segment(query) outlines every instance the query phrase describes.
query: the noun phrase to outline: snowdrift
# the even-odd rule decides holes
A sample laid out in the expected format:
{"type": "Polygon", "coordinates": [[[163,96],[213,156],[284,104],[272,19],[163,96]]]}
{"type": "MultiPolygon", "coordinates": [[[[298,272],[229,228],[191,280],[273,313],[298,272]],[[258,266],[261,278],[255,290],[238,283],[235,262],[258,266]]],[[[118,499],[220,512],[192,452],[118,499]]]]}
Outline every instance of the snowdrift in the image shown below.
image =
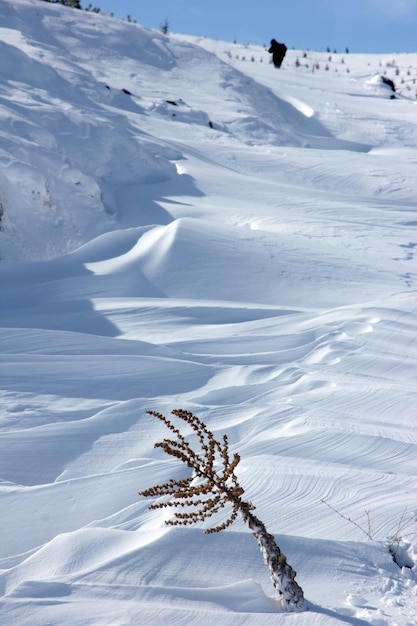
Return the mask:
{"type": "Polygon", "coordinates": [[[417,470],[416,399],[417,359],[416,270],[417,128],[412,88],[417,55],[358,55],[329,55],[289,50],[281,71],[274,69],[264,48],[172,34],[168,37],[135,24],[38,0],[4,0],[0,7],[0,279],[1,409],[0,422],[0,585],[2,622],[16,626],[213,624],[330,626],[335,625],[410,626],[415,623],[417,582],[415,477],[417,470]],[[219,437],[227,433],[231,451],[240,453],[239,483],[293,566],[310,610],[293,616],[281,611],[254,539],[239,521],[220,534],[204,535],[202,527],[167,527],[168,510],[152,511],[138,492],[156,483],[186,477],[187,470],[153,446],[165,435],[146,410],[168,413],[175,408],[191,409],[219,437]],[[378,78],[381,68],[399,86],[392,101],[378,78]]]}

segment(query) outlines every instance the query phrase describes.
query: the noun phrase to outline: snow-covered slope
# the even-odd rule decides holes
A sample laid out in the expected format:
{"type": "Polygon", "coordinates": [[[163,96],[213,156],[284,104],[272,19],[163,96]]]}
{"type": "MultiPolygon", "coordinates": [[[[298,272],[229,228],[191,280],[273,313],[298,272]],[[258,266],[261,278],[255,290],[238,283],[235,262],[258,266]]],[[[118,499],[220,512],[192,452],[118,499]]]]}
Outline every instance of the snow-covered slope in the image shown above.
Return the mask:
{"type": "Polygon", "coordinates": [[[417,189],[416,54],[390,57],[289,51],[281,71],[274,69],[264,48],[154,32],[137,25],[36,0],[4,0],[0,6],[0,198],[2,214],[0,241],[1,328],[0,501],[0,622],[16,626],[77,625],[256,624],[412,626],[417,616],[416,390],[417,370],[416,265],[417,189]],[[204,535],[200,527],[167,527],[162,511],[152,511],[138,492],[160,481],[183,477],[185,468],[152,446],[167,434],[146,409],[168,413],[176,407],[194,411],[218,437],[228,434],[231,450],[242,456],[237,475],[256,511],[287,555],[308,600],[309,611],[292,616],[281,611],[254,539],[240,521],[220,534],[204,535]],[[399,542],[402,569],[391,559],[387,546],[394,535],[399,542]],[[379,77],[393,78],[397,86],[396,99],[379,77]]]}

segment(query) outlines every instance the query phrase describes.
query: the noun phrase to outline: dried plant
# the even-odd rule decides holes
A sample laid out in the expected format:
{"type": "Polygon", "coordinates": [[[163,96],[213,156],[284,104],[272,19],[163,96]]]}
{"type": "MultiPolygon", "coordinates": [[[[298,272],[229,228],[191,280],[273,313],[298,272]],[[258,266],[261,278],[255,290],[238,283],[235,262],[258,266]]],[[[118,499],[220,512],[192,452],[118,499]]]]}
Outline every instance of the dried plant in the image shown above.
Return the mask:
{"type": "MultiPolygon", "coordinates": [[[[414,525],[417,520],[415,513],[411,513],[407,516],[407,509],[405,509],[402,514],[397,524],[395,529],[387,538],[383,543],[388,547],[388,550],[394,561],[400,567],[414,567],[414,564],[410,558],[405,558],[400,548],[407,543],[407,538],[413,538],[417,536],[417,532],[404,532],[411,529],[411,525],[414,525]],[[411,561],[411,565],[407,564],[411,561]]],[[[321,502],[333,511],[343,519],[355,526],[372,541],[377,541],[373,528],[371,517],[371,511],[365,510],[367,521],[366,528],[362,525],[339,511],[325,500],[321,498],[321,502]]]]}
{"type": "Polygon", "coordinates": [[[355,526],[371,540],[374,540],[374,533],[372,528],[372,524],[370,515],[370,511],[366,510],[365,511],[366,516],[367,520],[367,526],[366,528],[362,525],[348,517],[343,514],[338,510],[331,505],[325,500],[321,498],[321,502],[324,504],[342,518],[349,522],[355,526]]]}
{"type": "Polygon", "coordinates": [[[173,415],[190,426],[197,439],[199,450],[195,451],[172,421],[162,414],[154,411],[146,412],[162,421],[173,434],[173,438],[167,438],[155,444],[155,448],[162,448],[164,452],[178,459],[191,469],[192,473],[188,478],[177,480],[171,479],[169,482],[146,489],[138,494],[147,497],[169,497],[168,501],[156,502],[150,505],[149,509],[161,509],[167,507],[176,509],[172,518],[165,522],[170,525],[189,525],[206,520],[224,509],[229,513],[223,522],[205,529],[206,533],[220,532],[232,524],[239,514],[255,536],[274,585],[278,593],[280,605],[286,610],[293,611],[303,610],[305,606],[303,592],[295,580],[296,572],[291,568],[272,535],[268,533],[265,526],[252,512],[255,508],[251,502],[245,502],[242,498],[244,491],[238,482],[235,471],[240,459],[238,453],[230,456],[227,435],[223,436],[222,442],[215,439],[212,433],[201,420],[189,411],[180,409],[171,411],[173,415]]]}

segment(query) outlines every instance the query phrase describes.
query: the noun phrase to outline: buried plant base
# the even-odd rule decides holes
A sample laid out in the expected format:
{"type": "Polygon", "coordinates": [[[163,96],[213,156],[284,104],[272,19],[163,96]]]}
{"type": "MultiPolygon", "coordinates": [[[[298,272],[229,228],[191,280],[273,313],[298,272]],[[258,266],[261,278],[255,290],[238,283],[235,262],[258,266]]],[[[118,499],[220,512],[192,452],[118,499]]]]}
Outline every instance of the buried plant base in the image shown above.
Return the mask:
{"type": "Polygon", "coordinates": [[[417,557],[417,553],[414,554],[414,558],[412,554],[413,550],[412,544],[403,540],[399,540],[394,542],[389,542],[388,549],[389,553],[392,557],[393,561],[402,569],[403,568],[413,569],[417,563],[413,560],[417,557]]]}

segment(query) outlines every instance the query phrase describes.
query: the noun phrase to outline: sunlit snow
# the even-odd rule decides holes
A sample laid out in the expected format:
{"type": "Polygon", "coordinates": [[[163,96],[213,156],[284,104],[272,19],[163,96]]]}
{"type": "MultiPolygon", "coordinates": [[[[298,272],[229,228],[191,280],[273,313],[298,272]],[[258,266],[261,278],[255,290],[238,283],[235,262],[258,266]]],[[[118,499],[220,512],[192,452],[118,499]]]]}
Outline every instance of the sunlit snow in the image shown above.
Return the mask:
{"type": "Polygon", "coordinates": [[[417,265],[417,54],[361,55],[289,50],[281,70],[275,69],[265,48],[149,30],[139,25],[38,0],[3,0],[0,5],[0,286],[1,290],[0,537],[0,622],[6,626],[150,626],[187,625],[413,626],[417,618],[417,265]],[[154,484],[186,475],[187,469],[152,446],[167,434],[146,409],[168,413],[177,407],[195,412],[219,438],[227,432],[231,449],[243,458],[236,471],[246,495],[298,574],[310,610],[290,615],[280,609],[254,538],[240,521],[220,534],[204,535],[202,527],[167,527],[165,510],[152,512],[139,492],[154,484]],[[382,74],[396,82],[396,95],[381,80],[382,74]],[[388,553],[394,536],[399,565],[388,553]]]}

